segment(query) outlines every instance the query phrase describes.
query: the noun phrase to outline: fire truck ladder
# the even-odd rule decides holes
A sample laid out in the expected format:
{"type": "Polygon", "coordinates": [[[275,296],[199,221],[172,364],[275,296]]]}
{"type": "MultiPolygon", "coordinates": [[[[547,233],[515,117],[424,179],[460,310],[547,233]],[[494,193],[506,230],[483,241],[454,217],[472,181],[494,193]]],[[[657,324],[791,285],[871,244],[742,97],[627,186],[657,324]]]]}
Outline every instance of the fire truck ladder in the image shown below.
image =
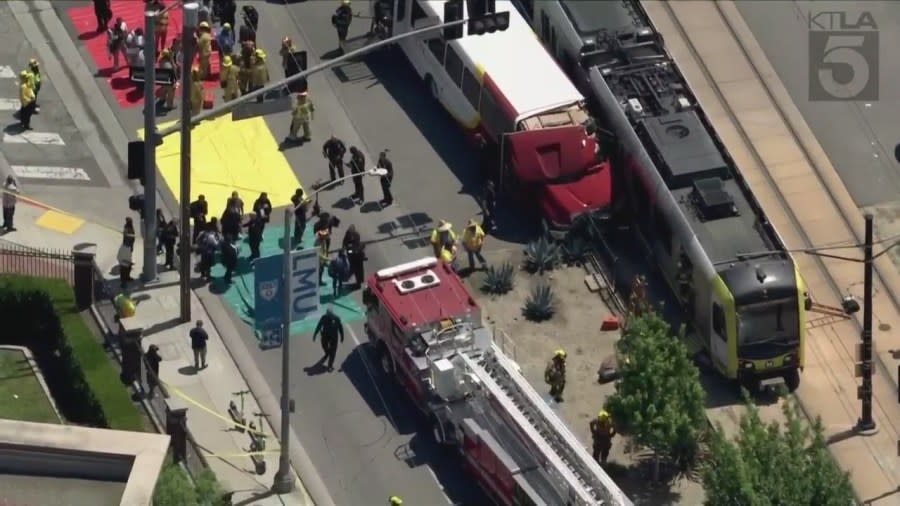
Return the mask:
{"type": "Polygon", "coordinates": [[[478,357],[472,357],[465,353],[459,354],[469,369],[481,382],[487,390],[509,414],[531,441],[547,465],[547,471],[553,481],[567,492],[571,505],[599,505],[632,506],[632,503],[595,461],[578,440],[519,372],[517,366],[494,345],[491,351],[478,357]]]}

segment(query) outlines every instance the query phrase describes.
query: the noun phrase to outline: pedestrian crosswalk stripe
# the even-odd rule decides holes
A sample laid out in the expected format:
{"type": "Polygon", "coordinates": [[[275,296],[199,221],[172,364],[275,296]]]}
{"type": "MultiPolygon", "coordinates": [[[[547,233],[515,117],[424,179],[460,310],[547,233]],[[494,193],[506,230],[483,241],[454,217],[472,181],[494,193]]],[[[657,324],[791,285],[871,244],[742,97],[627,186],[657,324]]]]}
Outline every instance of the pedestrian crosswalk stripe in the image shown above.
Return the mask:
{"type": "Polygon", "coordinates": [[[5,143],[29,144],[46,145],[53,145],[64,146],[65,144],[63,140],[58,134],[49,132],[43,132],[25,131],[19,134],[11,135],[4,132],[3,141],[5,143]]]}
{"type": "Polygon", "coordinates": [[[5,99],[0,99],[0,111],[12,111],[20,109],[20,101],[17,99],[7,99],[3,98],[5,99]]]}
{"type": "Polygon", "coordinates": [[[90,181],[90,176],[81,168],[47,166],[13,165],[12,167],[14,174],[20,178],[31,179],[64,180],[90,181]]]}
{"type": "Polygon", "coordinates": [[[8,66],[0,66],[0,78],[9,79],[15,78],[16,75],[14,71],[8,66]]]}

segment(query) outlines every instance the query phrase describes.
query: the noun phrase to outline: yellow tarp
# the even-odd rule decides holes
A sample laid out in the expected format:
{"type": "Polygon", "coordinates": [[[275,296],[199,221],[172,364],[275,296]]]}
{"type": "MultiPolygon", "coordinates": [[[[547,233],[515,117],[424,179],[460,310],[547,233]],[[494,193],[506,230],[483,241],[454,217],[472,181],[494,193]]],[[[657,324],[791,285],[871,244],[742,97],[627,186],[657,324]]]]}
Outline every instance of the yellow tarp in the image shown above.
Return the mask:
{"type": "MultiPolygon", "coordinates": [[[[192,130],[192,148],[191,201],[202,193],[210,204],[210,213],[218,217],[232,191],[238,191],[248,207],[263,192],[267,192],[274,207],[289,204],[294,191],[301,185],[265,122],[263,116],[234,122],[228,115],[212,120],[202,122],[192,130]]],[[[177,199],[180,199],[180,153],[181,135],[176,133],[166,137],[156,152],[157,164],[161,175],[177,199]]],[[[175,122],[158,126],[162,130],[175,122]]],[[[143,139],[143,128],[137,134],[143,139]]]]}

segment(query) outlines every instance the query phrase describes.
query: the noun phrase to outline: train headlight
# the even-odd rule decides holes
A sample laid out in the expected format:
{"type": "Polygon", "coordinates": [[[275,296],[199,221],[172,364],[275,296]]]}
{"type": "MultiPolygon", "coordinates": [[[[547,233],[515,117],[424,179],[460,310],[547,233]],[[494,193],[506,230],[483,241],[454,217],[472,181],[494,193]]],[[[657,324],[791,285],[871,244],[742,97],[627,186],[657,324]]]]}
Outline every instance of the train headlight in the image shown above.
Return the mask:
{"type": "Polygon", "coordinates": [[[750,370],[754,369],[755,366],[754,366],[753,362],[749,361],[745,361],[742,365],[742,368],[746,370],[750,370]]]}
{"type": "Polygon", "coordinates": [[[784,356],[783,361],[785,365],[793,363],[795,360],[795,358],[793,354],[788,354],[784,356]]]}

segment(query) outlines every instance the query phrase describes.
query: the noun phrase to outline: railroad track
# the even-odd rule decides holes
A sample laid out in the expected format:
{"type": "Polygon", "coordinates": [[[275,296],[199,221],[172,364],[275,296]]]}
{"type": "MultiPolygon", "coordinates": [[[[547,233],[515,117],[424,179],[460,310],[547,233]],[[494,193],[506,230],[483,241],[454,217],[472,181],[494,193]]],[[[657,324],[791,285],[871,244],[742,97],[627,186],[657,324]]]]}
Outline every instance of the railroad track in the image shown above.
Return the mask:
{"type": "MultiPolygon", "coordinates": [[[[658,30],[663,34],[668,48],[753,192],[789,248],[796,249],[834,245],[849,245],[861,243],[862,217],[840,180],[732,2],[692,1],[667,2],[649,1],[642,4],[658,30]]],[[[889,337],[888,329],[900,327],[900,305],[894,295],[899,284],[895,266],[885,256],[876,265],[874,313],[876,320],[875,373],[873,379],[873,414],[880,431],[871,437],[854,436],[850,431],[860,411],[854,367],[861,322],[855,318],[807,330],[806,367],[797,397],[809,417],[822,417],[834,456],[846,467],[850,454],[855,452],[857,461],[873,460],[882,476],[858,472],[851,477],[858,492],[867,500],[878,494],[889,494],[898,488],[896,448],[900,418],[896,386],[892,380],[896,365],[886,344],[879,343],[879,336],[889,337]],[[855,440],[862,441],[872,455],[860,455],[855,440]]],[[[861,281],[863,265],[796,253],[797,263],[815,301],[838,306],[842,296],[861,281]]],[[[841,253],[861,255],[861,251],[848,250],[841,253]]],[[[884,498],[885,502],[897,499],[892,495],[884,498]]]]}

